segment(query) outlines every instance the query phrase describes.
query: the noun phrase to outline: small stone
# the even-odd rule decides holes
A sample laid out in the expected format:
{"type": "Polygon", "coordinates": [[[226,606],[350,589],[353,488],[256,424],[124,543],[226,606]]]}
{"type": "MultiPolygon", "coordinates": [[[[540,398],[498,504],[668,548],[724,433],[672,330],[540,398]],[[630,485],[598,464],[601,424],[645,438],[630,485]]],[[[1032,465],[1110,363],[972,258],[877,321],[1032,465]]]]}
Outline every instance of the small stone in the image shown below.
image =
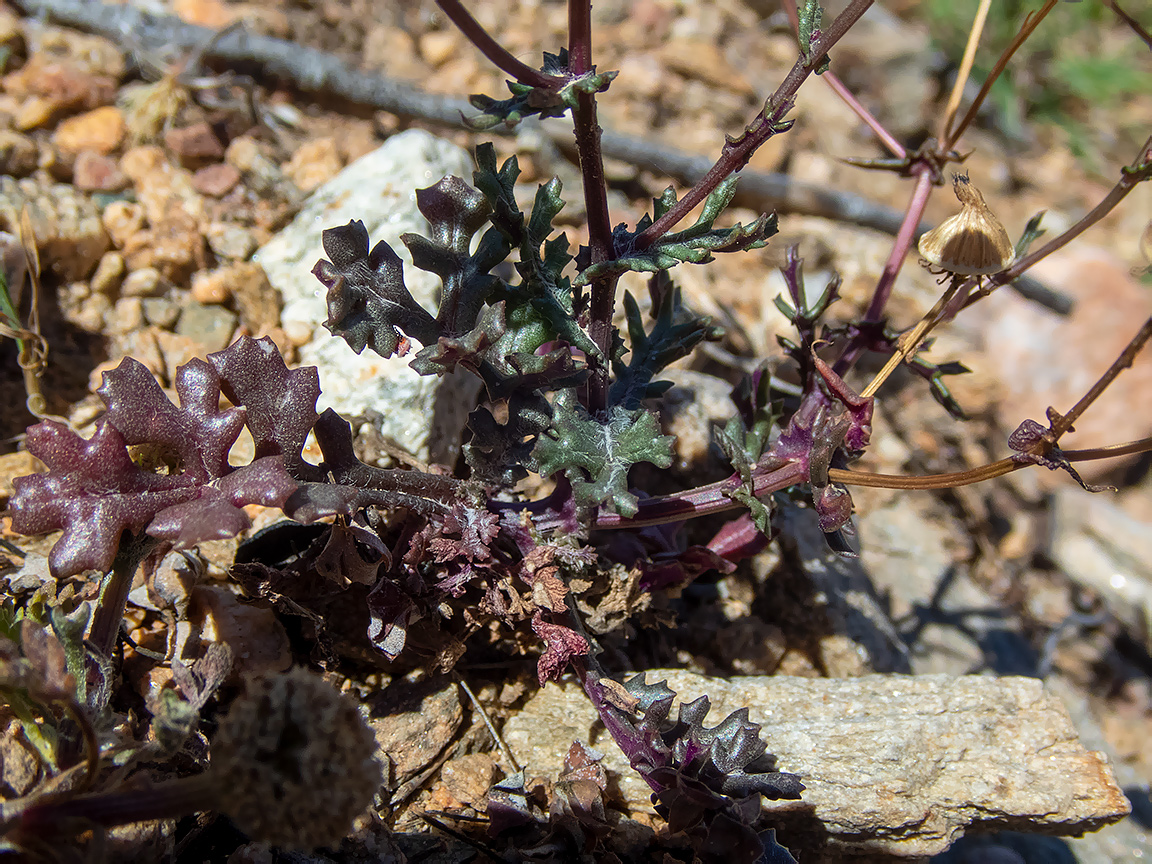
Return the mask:
{"type": "Polygon", "coordinates": [[[307,142],[298,148],[284,168],[285,175],[303,192],[312,191],[338,174],[343,165],[335,140],[327,136],[307,142]]]}
{"type": "Polygon", "coordinates": [[[241,323],[254,335],[264,335],[279,324],[282,305],[282,298],[280,292],[272,286],[264,270],[259,264],[248,262],[236,262],[223,269],[232,289],[234,305],[240,316],[241,323]]]}
{"type": "Polygon", "coordinates": [[[496,774],[496,765],[490,753],[476,753],[459,756],[446,763],[442,771],[441,778],[449,794],[460,804],[474,807],[479,810],[485,809],[488,793],[496,774]]]}
{"type": "Polygon", "coordinates": [[[176,323],[181,313],[181,305],[166,297],[151,297],[143,299],[143,314],[148,323],[169,331],[176,323]]]}
{"type": "Polygon", "coordinates": [[[224,259],[247,260],[257,248],[257,240],[251,231],[243,226],[232,222],[213,222],[206,226],[203,233],[210,249],[218,258],[224,259]]]}
{"type": "Polygon", "coordinates": [[[70,309],[61,304],[63,316],[66,320],[82,330],[92,333],[100,333],[104,326],[105,317],[110,311],[112,307],[112,302],[109,297],[101,294],[93,294],[85,299],[75,307],[70,309]]]}
{"type": "Polygon", "coordinates": [[[143,230],[146,220],[143,208],[140,204],[134,202],[120,201],[114,201],[105,207],[101,215],[102,224],[115,246],[122,249],[130,238],[143,230]]]}
{"type": "Polygon", "coordinates": [[[106,328],[112,333],[117,334],[127,333],[142,328],[145,322],[142,300],[136,296],[125,296],[117,300],[105,321],[106,328]]]}
{"type": "Polygon", "coordinates": [[[94,203],[70,185],[48,183],[36,176],[20,180],[0,175],[0,229],[14,234],[18,232],[23,208],[27,205],[43,268],[52,270],[65,281],[83,279],[90,274],[109,245],[109,238],[102,225],[100,215],[94,203]]]}
{"type": "Polygon", "coordinates": [[[163,280],[160,272],[154,268],[146,267],[132,270],[122,282],[120,292],[123,296],[146,297],[155,296],[163,290],[163,280]]]}
{"type": "Polygon", "coordinates": [[[227,194],[240,182],[241,176],[239,171],[232,165],[225,163],[216,163],[198,169],[194,174],[192,180],[193,188],[200,194],[215,198],[221,198],[227,194]]]}
{"type": "Polygon", "coordinates": [[[176,334],[190,339],[201,345],[206,353],[210,353],[223,350],[230,343],[232,334],[236,327],[237,319],[235,313],[216,305],[206,305],[194,302],[189,304],[183,309],[176,327],[176,334]]]}
{"type": "Polygon", "coordinates": [[[76,187],[87,192],[116,192],[125,189],[129,184],[129,179],[120,169],[116,159],[85,149],[77,155],[73,164],[73,182],[76,187]]]}
{"type": "Polygon", "coordinates": [[[121,158],[121,168],[133,181],[137,199],[144,208],[148,222],[154,227],[164,220],[174,218],[174,213],[197,222],[204,217],[204,199],[193,187],[191,173],[181,167],[171,164],[163,148],[150,145],[131,148],[121,158]]]}
{"type": "Polygon", "coordinates": [[[58,126],[52,137],[53,143],[63,151],[75,154],[88,150],[105,155],[117,149],[122,142],[126,131],[126,126],[123,115],[119,109],[113,106],[103,106],[64,120],[58,126]]]}
{"type": "Polygon", "coordinates": [[[448,29],[429,32],[421,36],[418,43],[421,56],[428,63],[434,67],[440,67],[458,53],[462,47],[462,36],[456,28],[450,27],[448,29]]]}
{"type": "Polygon", "coordinates": [[[456,683],[441,677],[435,677],[414,683],[404,679],[395,682],[372,699],[370,715],[378,751],[386,752],[392,761],[393,781],[398,784],[406,781],[432,762],[452,740],[464,718],[456,683]]]}
{"type": "MultiPolygon", "coordinates": [[[[157,373],[170,381],[174,381],[178,369],[194,358],[201,357],[206,353],[205,347],[194,338],[151,327],[148,332],[152,334],[159,359],[160,369],[157,373]]],[[[200,544],[201,554],[206,554],[204,544],[200,544]]]]}
{"type": "Polygon", "coordinates": [[[232,293],[232,288],[225,268],[215,270],[198,272],[193,276],[191,286],[191,296],[194,301],[204,304],[223,304],[229,299],[232,293]]]}
{"type": "Polygon", "coordinates": [[[240,172],[249,188],[258,195],[282,198],[291,200],[299,196],[299,192],[294,185],[287,181],[280,167],[262,152],[259,144],[250,137],[242,136],[235,139],[228,145],[225,156],[226,162],[234,167],[240,172]]]}
{"type": "Polygon", "coordinates": [[[122,250],[129,267],[135,269],[154,267],[173,283],[182,283],[191,273],[205,265],[204,241],[199,231],[195,218],[184,210],[179,202],[171,201],[164,217],[152,223],[152,227],[135,234],[125,242],[122,250]]]}
{"type": "Polygon", "coordinates": [[[298,348],[307,344],[311,341],[313,334],[313,328],[303,321],[295,320],[291,320],[283,322],[283,330],[286,337],[292,345],[298,348]]]}
{"type": "Polygon", "coordinates": [[[224,147],[211,126],[205,120],[189,126],[167,130],[164,136],[165,144],[186,167],[220,159],[224,156],[224,147]]]}
{"type": "Polygon", "coordinates": [[[6,92],[22,100],[12,125],[20,131],[42,127],[69,113],[92,109],[113,103],[116,93],[116,80],[105,75],[95,75],[78,62],[60,60],[43,49],[34,53],[20,69],[4,77],[2,86],[6,92]]]}
{"type": "Polygon", "coordinates": [[[0,129],[0,174],[8,175],[16,177],[24,177],[34,172],[38,166],[39,158],[39,151],[34,141],[29,137],[8,129],[0,129]]]}
{"type": "Polygon", "coordinates": [[[37,95],[33,95],[24,100],[17,110],[12,120],[13,128],[20,131],[31,131],[48,125],[61,110],[59,105],[45,97],[37,95]]]}

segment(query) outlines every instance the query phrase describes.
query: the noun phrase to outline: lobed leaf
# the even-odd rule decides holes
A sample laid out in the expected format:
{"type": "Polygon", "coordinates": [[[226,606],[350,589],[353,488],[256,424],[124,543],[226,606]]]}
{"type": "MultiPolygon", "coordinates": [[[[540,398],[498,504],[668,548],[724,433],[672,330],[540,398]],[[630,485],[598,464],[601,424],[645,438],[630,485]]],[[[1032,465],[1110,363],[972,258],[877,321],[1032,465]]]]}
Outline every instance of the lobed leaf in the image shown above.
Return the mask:
{"type": "Polygon", "coordinates": [[[627,410],[618,406],[611,408],[607,419],[602,422],[592,417],[577,403],[573,390],[561,391],[554,404],[552,425],[538,438],[532,456],[535,470],[546,476],[563,471],[571,482],[577,503],[585,507],[594,507],[609,501],[621,515],[632,516],[637,510],[637,496],[628,491],[628,470],[636,462],[649,462],[665,469],[672,463],[672,437],[662,435],[655,415],[643,409],[627,410]]]}

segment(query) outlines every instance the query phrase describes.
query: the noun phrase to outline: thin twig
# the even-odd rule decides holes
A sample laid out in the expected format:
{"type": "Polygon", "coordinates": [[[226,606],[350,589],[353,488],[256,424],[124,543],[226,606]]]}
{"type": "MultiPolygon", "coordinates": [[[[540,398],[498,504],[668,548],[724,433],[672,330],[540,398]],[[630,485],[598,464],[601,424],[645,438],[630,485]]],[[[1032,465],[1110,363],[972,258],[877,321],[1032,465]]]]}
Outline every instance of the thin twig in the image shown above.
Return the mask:
{"type": "Polygon", "coordinates": [[[764,108],[751,122],[739,138],[726,143],[721,156],[707,174],[660,218],[634,239],[637,249],[646,248],[681,221],[731,174],[743,168],[756,150],[777,132],[792,107],[799,88],[814,70],[823,63],[825,55],[856,22],[872,4],[873,0],[851,0],[845,9],[797,61],[783,82],[766,102],[764,108]]]}
{"type": "MultiPolygon", "coordinates": [[[[907,151],[893,135],[886,130],[876,117],[869,112],[834,73],[829,68],[819,76],[873,132],[881,143],[898,159],[907,157],[907,151]]],[[[782,0],[793,29],[799,32],[799,17],[794,0],[782,0]]]]}
{"type": "Polygon", "coordinates": [[[1045,4],[1038,12],[1029,14],[1013,41],[1002,54],[987,77],[972,104],[959,124],[952,128],[946,138],[941,139],[941,148],[949,151],[975,118],[993,85],[1005,68],[1012,57],[1051,10],[1055,7],[1057,0],[1046,0],[1045,4]]]}
{"type": "Polygon", "coordinates": [[[1152,34],[1146,29],[1134,18],[1121,8],[1119,4],[1116,0],[1105,0],[1106,4],[1141,38],[1150,49],[1152,49],[1152,34]]]}
{"type": "Polygon", "coordinates": [[[469,698],[477,712],[479,714],[498,747],[505,760],[511,768],[511,774],[522,770],[502,737],[493,724],[488,713],[462,676],[458,672],[453,671],[453,676],[469,698]]]}
{"type": "Polygon", "coordinates": [[[983,32],[991,2],[991,0],[981,0],[975,16],[954,85],[944,112],[937,137],[941,141],[955,140],[950,134],[950,128],[957,111],[970,75],[979,41],[983,32]]]}
{"type": "Polygon", "coordinates": [[[458,0],[435,0],[438,6],[452,22],[484,56],[500,69],[522,83],[537,87],[551,89],[562,83],[560,79],[543,73],[523,63],[499,44],[462,5],[458,0]]]}
{"type": "Polygon", "coordinates": [[[1063,247],[1108,215],[1139,183],[1152,179],[1152,135],[1144,143],[1136,159],[1121,172],[1121,178],[1096,207],[1065,231],[1034,252],[1018,260],[1006,270],[990,278],[988,287],[970,297],[965,306],[970,305],[997,287],[1011,282],[1039,261],[1063,247]]]}

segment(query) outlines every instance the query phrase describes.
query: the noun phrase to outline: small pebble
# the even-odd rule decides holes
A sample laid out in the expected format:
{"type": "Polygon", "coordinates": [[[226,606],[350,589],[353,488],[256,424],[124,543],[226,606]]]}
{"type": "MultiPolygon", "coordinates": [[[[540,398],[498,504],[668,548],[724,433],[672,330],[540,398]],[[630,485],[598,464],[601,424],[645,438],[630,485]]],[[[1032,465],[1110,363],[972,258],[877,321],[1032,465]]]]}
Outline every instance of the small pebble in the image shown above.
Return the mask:
{"type": "Polygon", "coordinates": [[[201,121],[190,126],[167,130],[164,136],[164,143],[184,165],[199,164],[208,161],[216,161],[224,156],[224,147],[208,122],[201,121]]]}
{"type": "Polygon", "coordinates": [[[284,168],[285,175],[303,192],[311,192],[337,175],[344,166],[334,139],[326,137],[307,142],[298,148],[284,168]]]}
{"type": "Polygon", "coordinates": [[[125,296],[144,297],[157,295],[162,289],[162,278],[160,272],[156,269],[149,266],[131,271],[123,281],[121,288],[121,294],[125,296]]]}
{"type": "Polygon", "coordinates": [[[290,344],[298,348],[308,344],[311,341],[313,332],[311,327],[305,322],[293,320],[283,322],[283,331],[290,344]]]}
{"type": "Polygon", "coordinates": [[[102,154],[108,154],[117,149],[122,142],[126,131],[126,125],[122,114],[119,109],[113,106],[102,106],[90,111],[61,121],[52,137],[53,143],[62,150],[75,154],[85,150],[89,150],[102,154]]]}
{"type": "Polygon", "coordinates": [[[129,179],[120,169],[117,161],[109,156],[97,153],[91,150],[84,150],[77,155],[73,164],[73,182],[76,187],[86,192],[114,192],[123,190],[130,183],[129,179]]]}
{"type": "Polygon", "coordinates": [[[190,339],[202,346],[204,351],[209,353],[223,350],[229,343],[237,322],[237,315],[220,306],[203,304],[192,302],[183,309],[176,327],[176,334],[190,339]]]}
{"type": "Polygon", "coordinates": [[[35,142],[29,137],[8,129],[2,129],[0,133],[0,174],[4,174],[17,177],[24,177],[35,171],[38,166],[39,158],[39,152],[35,142]]]}
{"type": "Polygon", "coordinates": [[[194,301],[204,304],[221,304],[226,302],[232,294],[232,288],[226,270],[219,270],[197,272],[192,278],[191,289],[191,296],[194,301]]]}
{"type": "Polygon", "coordinates": [[[148,323],[169,331],[176,323],[179,318],[181,311],[180,305],[167,297],[153,297],[143,299],[143,310],[144,316],[148,323]]]}
{"type": "Polygon", "coordinates": [[[250,230],[238,224],[227,222],[212,222],[204,228],[204,236],[213,254],[222,259],[247,260],[257,248],[257,241],[250,230]]]}
{"type": "Polygon", "coordinates": [[[125,275],[125,263],[122,255],[116,251],[109,251],[104,254],[99,261],[90,281],[91,290],[96,293],[108,295],[116,294],[125,275]]]}
{"type": "Polygon", "coordinates": [[[101,216],[102,224],[116,246],[122,248],[129,239],[143,229],[145,222],[144,208],[139,203],[123,201],[114,201],[103,209],[101,216]]]}
{"type": "Polygon", "coordinates": [[[235,166],[225,163],[218,163],[203,167],[196,171],[192,178],[192,186],[200,194],[216,198],[221,198],[230,192],[240,181],[241,175],[235,166]]]}
{"type": "Polygon", "coordinates": [[[144,326],[145,320],[142,299],[137,296],[125,296],[118,299],[105,319],[106,329],[114,334],[122,334],[138,330],[144,326]]]}

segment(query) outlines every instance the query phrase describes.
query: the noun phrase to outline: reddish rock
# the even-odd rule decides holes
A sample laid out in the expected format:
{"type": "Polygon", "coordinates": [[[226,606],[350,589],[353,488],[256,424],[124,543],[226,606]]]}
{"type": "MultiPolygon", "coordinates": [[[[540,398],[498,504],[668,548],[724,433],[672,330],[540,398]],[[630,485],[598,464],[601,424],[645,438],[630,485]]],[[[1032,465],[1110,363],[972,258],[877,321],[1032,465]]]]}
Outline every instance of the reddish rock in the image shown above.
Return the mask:
{"type": "Polygon", "coordinates": [[[238,170],[230,164],[224,163],[218,163],[201,168],[194,173],[192,180],[192,186],[200,194],[216,198],[221,198],[232,190],[239,182],[241,178],[238,170]]]}
{"type": "Polygon", "coordinates": [[[201,121],[190,126],[168,130],[164,136],[165,144],[183,164],[202,164],[202,162],[220,160],[224,155],[224,147],[208,122],[201,121]]]}
{"type": "MultiPolygon", "coordinates": [[[[993,366],[1006,394],[999,407],[1002,426],[1010,432],[1027,417],[1046,425],[1045,412],[1050,405],[1062,413],[1068,411],[1113,363],[1150,313],[1147,289],[1130,274],[1128,265],[1105,250],[1084,245],[1059,252],[1039,263],[1030,273],[1051,287],[1072,297],[1076,305],[1070,316],[1062,317],[1003,289],[974,307],[968,326],[977,326],[985,339],[986,351],[980,362],[993,366]]],[[[1152,354],[1146,349],[1075,424],[1075,430],[1060,440],[1065,449],[1097,447],[1136,439],[1152,434],[1152,422],[1146,409],[1147,394],[1152,391],[1152,354]]],[[[1077,469],[1088,479],[1116,469],[1117,459],[1078,463],[1077,469]]]]}
{"type": "Polygon", "coordinates": [[[77,155],[73,167],[73,182],[76,187],[87,192],[115,192],[123,190],[130,182],[128,177],[120,170],[117,160],[109,156],[94,152],[86,149],[77,155]]]}

